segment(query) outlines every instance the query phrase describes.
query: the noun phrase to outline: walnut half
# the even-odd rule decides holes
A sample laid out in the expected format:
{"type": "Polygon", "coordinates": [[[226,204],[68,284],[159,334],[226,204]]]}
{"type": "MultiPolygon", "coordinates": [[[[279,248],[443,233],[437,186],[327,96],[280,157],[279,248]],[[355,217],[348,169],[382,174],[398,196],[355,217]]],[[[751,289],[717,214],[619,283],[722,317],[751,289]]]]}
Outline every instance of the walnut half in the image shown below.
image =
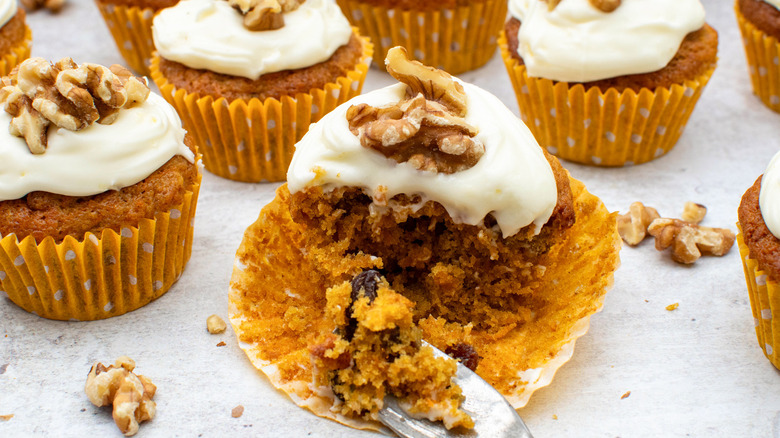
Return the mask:
{"type": "Polygon", "coordinates": [[[283,13],[296,10],[306,0],[226,0],[233,6],[241,12],[244,16],[243,23],[246,28],[253,31],[275,30],[284,26],[284,22],[283,13]]]}

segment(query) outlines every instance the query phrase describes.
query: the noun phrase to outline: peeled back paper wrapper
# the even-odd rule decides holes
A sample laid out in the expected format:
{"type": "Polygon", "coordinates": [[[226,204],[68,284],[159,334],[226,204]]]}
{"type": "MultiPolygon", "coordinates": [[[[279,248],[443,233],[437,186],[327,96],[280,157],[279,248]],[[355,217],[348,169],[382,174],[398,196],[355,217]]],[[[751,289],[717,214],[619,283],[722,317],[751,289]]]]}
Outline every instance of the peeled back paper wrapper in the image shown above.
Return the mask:
{"type": "Polygon", "coordinates": [[[776,279],[769,278],[768,274],[760,269],[757,260],[750,258],[749,249],[745,243],[741,229],[737,223],[739,230],[737,241],[743,265],[758,343],[765,355],[776,368],[780,369],[780,286],[776,279]]]}
{"type": "MultiPolygon", "coordinates": [[[[380,424],[344,416],[330,409],[336,400],[328,387],[312,387],[313,373],[308,347],[320,333],[330,333],[332,323],[324,315],[326,285],[319,282],[319,277],[305,274],[316,270],[316,257],[307,257],[306,228],[292,221],[289,209],[289,191],[282,185],[273,201],[262,210],[257,221],[247,229],[236,256],[229,294],[229,315],[241,347],[255,366],[266,374],[271,384],[288,394],[295,403],[319,415],[356,428],[379,429],[380,424]],[[299,319],[302,314],[320,314],[319,318],[299,319]],[[299,286],[284,289],[271,285],[294,284],[299,286]]],[[[558,235],[559,240],[539,261],[546,268],[543,280],[532,292],[546,295],[546,306],[533,323],[509,329],[500,335],[474,328],[467,335],[478,344],[486,346],[478,352],[482,358],[477,372],[504,395],[516,409],[524,406],[534,391],[550,383],[557,369],[571,357],[576,339],[587,333],[590,317],[601,309],[604,297],[613,282],[613,275],[619,264],[620,238],[617,233],[615,214],[608,212],[600,200],[589,193],[579,181],[570,178],[576,219],[575,225],[558,235]]],[[[424,339],[442,350],[457,337],[441,321],[428,318],[419,323],[424,339]]]]}
{"type": "Polygon", "coordinates": [[[217,175],[228,179],[246,182],[273,182],[286,180],[286,173],[297,143],[309,129],[309,125],[315,122],[344,102],[360,94],[374,48],[366,38],[361,38],[363,42],[362,62],[356,65],[354,69],[321,89],[315,88],[308,93],[301,93],[294,96],[284,96],[280,99],[268,98],[263,101],[255,98],[249,100],[237,99],[230,102],[224,98],[217,98],[177,88],[167,80],[159,70],[159,56],[154,55],[151,65],[151,75],[162,95],[177,111],[186,130],[193,135],[203,158],[206,169],[217,175]]]}
{"type": "Polygon", "coordinates": [[[15,67],[23,61],[30,57],[32,45],[32,33],[30,28],[26,26],[24,39],[16,46],[9,49],[9,53],[7,53],[0,58],[0,76],[7,76],[13,69],[15,67]]]}
{"type": "Polygon", "coordinates": [[[200,175],[198,182],[185,193],[183,203],[167,212],[156,214],[154,219],[144,219],[136,226],[124,226],[117,232],[107,228],[99,234],[87,233],[81,241],[69,235],[58,244],[49,236],[38,244],[31,235],[19,242],[15,234],[5,235],[0,242],[0,282],[2,289],[12,301],[24,309],[44,318],[62,320],[97,320],[120,315],[141,307],[163,295],[180,276],[191,254],[194,218],[200,184],[200,175]]]}
{"type": "Polygon", "coordinates": [[[714,66],[693,80],[668,88],[660,87],[654,90],[642,88],[639,93],[629,89],[620,92],[612,87],[603,93],[598,87],[585,88],[580,84],[570,85],[564,82],[556,82],[548,79],[529,77],[525,67],[510,55],[505,35],[502,31],[499,43],[504,61],[518,101],[521,117],[542,147],[562,159],[584,164],[600,166],[621,166],[638,164],[650,161],[667,153],[673,148],[681,135],[698,99],[714,70],[714,66]]]}
{"type": "Polygon", "coordinates": [[[776,38],[769,36],[758,29],[744,17],[735,2],[735,11],[739,28],[742,35],[753,91],[765,105],[774,111],[780,112],[780,43],[776,38]]]}
{"type": "Polygon", "coordinates": [[[145,76],[150,75],[149,62],[154,51],[154,47],[152,35],[152,24],[156,10],[148,8],[131,7],[106,3],[96,0],[97,5],[115,42],[120,53],[130,67],[136,72],[145,76]]]}
{"type": "Polygon", "coordinates": [[[491,0],[470,2],[467,6],[429,11],[421,11],[394,9],[378,6],[371,6],[360,0],[337,0],[338,4],[353,26],[357,26],[363,34],[369,36],[376,46],[374,57],[375,64],[383,70],[387,51],[394,46],[401,46],[407,49],[410,56],[426,65],[433,66],[455,75],[478,68],[491,59],[496,49],[496,40],[506,18],[507,4],[506,0],[491,0]]]}

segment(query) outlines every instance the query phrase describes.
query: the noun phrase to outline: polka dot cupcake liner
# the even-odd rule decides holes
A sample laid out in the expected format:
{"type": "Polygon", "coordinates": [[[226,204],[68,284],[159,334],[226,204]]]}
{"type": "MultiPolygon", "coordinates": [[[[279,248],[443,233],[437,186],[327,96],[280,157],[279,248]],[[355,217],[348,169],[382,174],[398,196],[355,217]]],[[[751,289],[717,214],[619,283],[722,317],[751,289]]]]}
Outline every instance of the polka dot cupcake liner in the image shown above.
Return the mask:
{"type": "Polygon", "coordinates": [[[780,112],[780,42],[775,38],[769,36],[758,29],[744,17],[735,2],[735,11],[738,24],[742,35],[753,91],[765,105],[774,111],[780,112]]]}
{"type": "Polygon", "coordinates": [[[740,228],[737,237],[737,241],[743,265],[758,343],[765,355],[776,368],[780,369],[780,285],[776,280],[769,278],[767,273],[759,269],[757,260],[750,258],[749,249],[746,245],[740,228]]]}
{"type": "Polygon", "coordinates": [[[491,0],[472,2],[468,6],[430,11],[409,11],[378,6],[371,6],[360,0],[336,0],[346,17],[377,45],[374,55],[374,63],[383,70],[387,51],[394,46],[404,46],[412,57],[427,65],[434,66],[455,75],[478,68],[490,60],[496,49],[498,35],[506,18],[507,4],[506,0],[491,0]]]}
{"type": "Polygon", "coordinates": [[[97,5],[115,42],[120,53],[130,67],[138,73],[147,76],[149,75],[149,64],[154,48],[151,27],[156,10],[148,8],[131,7],[106,3],[96,0],[97,5]]]}
{"type": "Polygon", "coordinates": [[[151,65],[151,77],[159,88],[163,97],[177,110],[187,131],[193,135],[202,154],[205,168],[220,177],[245,182],[273,182],[286,180],[286,173],[297,142],[308,130],[310,124],[315,122],[344,102],[360,94],[373,52],[373,45],[363,37],[363,61],[345,75],[321,88],[311,89],[309,93],[301,93],[294,96],[285,96],[280,99],[269,98],[262,101],[255,98],[249,100],[237,99],[231,102],[224,98],[217,98],[177,88],[167,80],[159,70],[159,57],[154,55],[151,65]]]}
{"type": "Polygon", "coordinates": [[[630,89],[619,92],[612,87],[603,93],[598,87],[585,88],[580,83],[570,87],[568,83],[539,78],[528,77],[526,68],[510,55],[505,35],[502,31],[499,41],[503,58],[515,92],[522,118],[540,144],[552,154],[569,161],[596,166],[622,166],[644,163],[664,155],[675,146],[702,92],[714,70],[714,66],[693,80],[667,88],[662,87],[652,90],[644,88],[638,93],[630,89]]]}
{"type": "Polygon", "coordinates": [[[12,48],[4,55],[0,59],[0,76],[6,76],[19,64],[26,59],[30,57],[32,45],[32,33],[30,28],[26,26],[24,38],[20,44],[12,48]]]}
{"type": "Polygon", "coordinates": [[[22,308],[45,318],[60,320],[96,320],[120,315],[139,308],[163,295],[180,276],[191,254],[194,218],[201,178],[185,195],[182,204],[167,212],[157,214],[154,219],[143,219],[138,225],[122,227],[119,232],[108,229],[99,234],[87,233],[81,241],[69,235],[59,244],[50,236],[38,244],[31,235],[19,242],[15,234],[4,236],[0,242],[0,286],[12,301],[22,308]]]}

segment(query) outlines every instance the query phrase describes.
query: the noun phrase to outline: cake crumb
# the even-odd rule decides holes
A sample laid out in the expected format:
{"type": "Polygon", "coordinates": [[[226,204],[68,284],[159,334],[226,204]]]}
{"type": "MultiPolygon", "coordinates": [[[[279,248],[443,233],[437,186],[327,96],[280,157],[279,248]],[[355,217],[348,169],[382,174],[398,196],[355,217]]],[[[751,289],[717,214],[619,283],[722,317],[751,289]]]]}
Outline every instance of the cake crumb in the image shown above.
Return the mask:
{"type": "Polygon", "coordinates": [[[223,341],[222,341],[217,344],[215,345],[218,347],[226,346],[226,343],[223,341]]]}
{"type": "Polygon", "coordinates": [[[0,415],[0,420],[3,421],[8,421],[15,416],[13,415],[15,414],[10,414],[6,415],[0,415]]]}
{"type": "Polygon", "coordinates": [[[552,416],[553,421],[554,420],[558,420],[558,416],[554,414],[552,416]]]}
{"type": "Polygon", "coordinates": [[[629,397],[631,393],[631,391],[628,391],[621,396],[621,400],[629,397]]]}
{"type": "Polygon", "coordinates": [[[674,303],[665,307],[666,310],[668,311],[672,311],[676,310],[679,306],[679,303],[674,303]]]}
{"type": "Polygon", "coordinates": [[[242,416],[244,411],[244,407],[241,405],[237,405],[237,406],[233,408],[231,412],[231,416],[234,418],[238,418],[242,416]]]}
{"type": "Polygon", "coordinates": [[[223,319],[219,316],[215,314],[211,314],[207,319],[207,329],[210,334],[219,334],[225,332],[227,326],[223,319]]]}

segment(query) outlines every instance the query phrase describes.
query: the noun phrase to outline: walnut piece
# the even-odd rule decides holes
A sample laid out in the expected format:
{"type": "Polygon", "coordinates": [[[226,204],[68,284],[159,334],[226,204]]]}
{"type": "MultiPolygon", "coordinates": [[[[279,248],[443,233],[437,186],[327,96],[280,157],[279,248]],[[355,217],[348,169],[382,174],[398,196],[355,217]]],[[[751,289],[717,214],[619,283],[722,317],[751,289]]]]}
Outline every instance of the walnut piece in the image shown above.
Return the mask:
{"type": "Polygon", "coordinates": [[[678,263],[689,264],[693,263],[703,255],[721,256],[727,253],[734,244],[735,236],[733,232],[727,229],[706,227],[678,219],[660,218],[654,220],[648,228],[648,232],[656,238],[655,245],[660,252],[672,246],[672,259],[678,263]]]}
{"type": "Polygon", "coordinates": [[[631,204],[628,214],[622,215],[618,215],[617,222],[617,226],[619,234],[624,241],[631,246],[635,246],[642,242],[647,234],[647,228],[652,221],[660,217],[655,208],[645,206],[640,202],[635,202],[631,204]]]}
{"type": "Polygon", "coordinates": [[[85,391],[90,401],[97,407],[113,404],[113,419],[122,433],[126,436],[131,436],[137,433],[139,427],[139,423],[153,418],[156,412],[156,404],[152,399],[156,391],[156,387],[150,380],[143,376],[134,374],[135,362],[126,356],[122,356],[116,360],[115,364],[107,367],[97,361],[91,368],[86,381],[85,391]]]}
{"type": "Polygon", "coordinates": [[[548,6],[548,10],[551,11],[559,4],[561,0],[542,0],[546,2],[548,6]]]}
{"type": "Polygon", "coordinates": [[[207,329],[210,334],[217,334],[225,332],[227,326],[223,319],[217,315],[213,314],[207,318],[207,329]]]}
{"type": "Polygon", "coordinates": [[[5,110],[13,117],[9,131],[13,135],[24,137],[32,154],[44,154],[47,143],[47,131],[51,124],[73,131],[81,130],[93,123],[110,124],[115,121],[121,108],[129,108],[145,101],[150,92],[145,79],[138,79],[122,66],[113,65],[109,68],[99,65],[86,63],[79,66],[69,58],[64,58],[53,65],[42,58],[31,58],[20,64],[8,77],[1,79],[0,102],[5,102],[5,110]]]}
{"type": "Polygon", "coordinates": [[[246,28],[253,31],[275,30],[284,26],[284,22],[283,13],[293,11],[305,2],[305,0],[227,0],[229,4],[239,10],[244,16],[243,23],[246,28]]]}
{"type": "Polygon", "coordinates": [[[54,13],[58,12],[64,7],[66,0],[19,0],[22,6],[29,11],[33,11],[37,10],[41,8],[45,8],[54,13]]]}
{"type": "Polygon", "coordinates": [[[621,0],[588,0],[592,5],[601,11],[607,13],[611,12],[618,8],[621,4],[621,0]]]}
{"type": "Polygon", "coordinates": [[[465,92],[461,84],[455,81],[453,77],[444,71],[427,66],[417,61],[411,60],[405,48],[397,46],[389,50],[385,61],[388,73],[396,79],[408,86],[407,94],[410,98],[420,93],[428,100],[437,101],[446,107],[455,115],[459,117],[465,117],[467,108],[467,100],[465,92]]]}
{"type": "Polygon", "coordinates": [[[683,221],[690,222],[696,224],[700,223],[706,215],[707,209],[704,205],[695,203],[690,201],[686,202],[681,218],[683,221]]]}
{"type": "Polygon", "coordinates": [[[231,412],[231,416],[234,418],[238,418],[242,416],[244,411],[244,409],[243,405],[237,405],[237,406],[233,408],[231,412]]]}

